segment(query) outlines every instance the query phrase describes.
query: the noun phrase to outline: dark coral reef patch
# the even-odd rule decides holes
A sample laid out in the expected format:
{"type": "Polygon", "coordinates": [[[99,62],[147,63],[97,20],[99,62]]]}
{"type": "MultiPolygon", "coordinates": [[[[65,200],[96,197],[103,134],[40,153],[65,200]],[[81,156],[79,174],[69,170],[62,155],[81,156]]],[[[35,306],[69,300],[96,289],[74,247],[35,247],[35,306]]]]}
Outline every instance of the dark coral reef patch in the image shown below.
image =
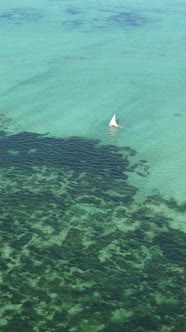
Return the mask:
{"type": "Polygon", "coordinates": [[[128,177],[129,172],[148,174],[146,161],[140,161],[133,164],[132,159],[136,152],[129,147],[103,146],[99,141],[73,137],[58,139],[27,132],[11,135],[1,132],[0,139],[0,244],[0,285],[1,309],[0,328],[1,332],[16,331],[46,331],[50,332],[109,331],[138,331],[163,332],[184,331],[184,268],[183,264],[185,249],[185,245],[183,232],[171,229],[171,217],[157,211],[157,197],[151,197],[139,206],[135,201],[135,195],[138,189],[130,184],[128,177]]]}
{"type": "Polygon", "coordinates": [[[108,18],[108,20],[120,26],[137,28],[142,26],[148,22],[148,20],[144,17],[137,13],[130,11],[120,11],[122,12],[117,12],[112,15],[108,18]]]}
{"type": "Polygon", "coordinates": [[[102,30],[106,31],[117,28],[124,29],[136,29],[141,28],[145,25],[149,23],[149,18],[140,13],[140,12],[124,5],[118,6],[118,5],[110,7],[110,6],[106,4],[100,6],[99,4],[95,5],[96,4],[86,7],[85,5],[83,8],[77,7],[77,8],[70,6],[65,10],[66,17],[62,21],[62,25],[65,29],[70,30],[78,29],[84,32],[89,32],[102,30]]]}
{"type": "Polygon", "coordinates": [[[38,11],[34,9],[30,8],[11,8],[13,9],[3,10],[5,11],[0,11],[0,24],[14,24],[14,25],[32,22],[37,22],[42,18],[42,14],[38,11]]]}

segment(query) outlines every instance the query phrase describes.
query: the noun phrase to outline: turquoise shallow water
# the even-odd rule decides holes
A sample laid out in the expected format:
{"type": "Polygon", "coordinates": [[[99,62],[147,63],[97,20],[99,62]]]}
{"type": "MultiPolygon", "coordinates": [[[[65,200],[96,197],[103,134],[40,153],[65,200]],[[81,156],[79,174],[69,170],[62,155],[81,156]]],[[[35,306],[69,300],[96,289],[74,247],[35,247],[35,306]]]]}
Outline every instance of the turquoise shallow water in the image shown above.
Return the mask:
{"type": "Polygon", "coordinates": [[[72,331],[181,332],[185,330],[185,302],[183,292],[185,281],[184,270],[185,266],[186,158],[186,122],[185,75],[186,1],[180,1],[102,1],[76,1],[44,0],[32,1],[8,0],[0,4],[0,92],[1,96],[0,125],[0,165],[1,213],[0,219],[1,253],[1,315],[0,324],[2,331],[72,331]],[[123,129],[111,129],[108,124],[114,112],[122,125],[123,129]]]}
{"type": "Polygon", "coordinates": [[[24,130],[50,134],[59,137],[74,135],[101,139],[105,143],[112,143],[107,124],[114,112],[124,125],[124,130],[115,134],[115,144],[120,145],[127,144],[137,149],[151,164],[151,174],[143,185],[144,190],[142,195],[156,188],[170,196],[174,195],[182,202],[186,194],[185,187],[185,131],[186,120],[185,111],[185,78],[184,74],[185,62],[185,15],[186,7],[184,1],[168,1],[152,3],[145,1],[134,3],[120,1],[108,2],[56,1],[52,0],[32,2],[8,1],[1,6],[1,81],[1,112],[14,119],[18,130],[24,130]]]}

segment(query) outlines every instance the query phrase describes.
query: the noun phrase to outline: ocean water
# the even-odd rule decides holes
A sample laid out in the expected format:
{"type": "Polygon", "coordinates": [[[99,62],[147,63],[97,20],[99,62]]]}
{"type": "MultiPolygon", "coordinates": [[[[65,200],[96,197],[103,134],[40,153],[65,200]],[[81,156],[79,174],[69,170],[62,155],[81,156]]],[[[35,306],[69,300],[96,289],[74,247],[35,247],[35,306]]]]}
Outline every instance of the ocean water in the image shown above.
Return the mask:
{"type": "Polygon", "coordinates": [[[186,171],[186,100],[185,96],[186,80],[186,1],[173,0],[155,1],[106,0],[102,1],[62,0],[9,0],[0,2],[0,97],[0,237],[1,241],[0,254],[0,328],[2,332],[40,331],[53,332],[124,332],[182,332],[186,329],[185,281],[186,245],[186,171]],[[120,129],[110,128],[108,124],[114,113],[124,128],[120,129]]]}

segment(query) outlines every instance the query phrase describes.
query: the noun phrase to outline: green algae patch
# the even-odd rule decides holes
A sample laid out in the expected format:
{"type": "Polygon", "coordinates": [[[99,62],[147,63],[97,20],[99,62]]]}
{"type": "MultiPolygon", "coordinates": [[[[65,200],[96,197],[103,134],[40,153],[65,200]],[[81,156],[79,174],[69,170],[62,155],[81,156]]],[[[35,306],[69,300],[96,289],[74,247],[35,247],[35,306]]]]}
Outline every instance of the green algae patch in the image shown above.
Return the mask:
{"type": "Polygon", "coordinates": [[[2,133],[0,143],[0,187],[1,191],[0,202],[0,235],[1,239],[0,252],[0,264],[1,312],[0,327],[2,332],[13,331],[60,331],[71,332],[87,331],[164,332],[184,331],[185,298],[183,290],[185,281],[184,271],[185,263],[185,233],[172,227],[177,209],[184,217],[184,205],[180,206],[159,196],[149,197],[140,205],[135,202],[135,195],[139,189],[129,184],[128,174],[132,172],[141,173],[146,177],[149,171],[146,160],[133,163],[133,157],[137,158],[136,152],[128,147],[102,146],[99,141],[72,137],[64,139],[58,139],[30,133],[22,133],[10,136],[2,133]]]}

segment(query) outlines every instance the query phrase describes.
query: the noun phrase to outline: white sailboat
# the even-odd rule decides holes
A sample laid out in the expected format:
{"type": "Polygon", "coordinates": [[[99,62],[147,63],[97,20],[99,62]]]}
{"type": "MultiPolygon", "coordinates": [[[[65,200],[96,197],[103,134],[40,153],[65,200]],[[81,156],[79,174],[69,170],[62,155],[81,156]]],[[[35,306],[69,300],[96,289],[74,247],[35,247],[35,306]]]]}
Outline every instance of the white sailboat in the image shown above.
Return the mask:
{"type": "Polygon", "coordinates": [[[114,114],[109,124],[109,126],[111,126],[117,128],[121,128],[121,125],[118,124],[116,120],[116,115],[114,114]]]}

